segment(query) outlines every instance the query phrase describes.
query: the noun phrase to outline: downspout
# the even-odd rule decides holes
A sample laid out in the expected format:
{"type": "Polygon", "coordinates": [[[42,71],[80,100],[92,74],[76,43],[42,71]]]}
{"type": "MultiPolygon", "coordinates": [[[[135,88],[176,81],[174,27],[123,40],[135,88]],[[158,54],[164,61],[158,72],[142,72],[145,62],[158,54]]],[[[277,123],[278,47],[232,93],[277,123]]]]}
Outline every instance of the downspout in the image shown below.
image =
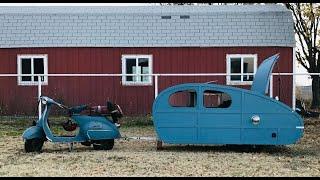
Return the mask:
{"type": "Polygon", "coordinates": [[[296,106],[296,76],[295,78],[296,74],[295,76],[296,70],[296,64],[295,47],[293,47],[292,50],[293,53],[291,54],[293,55],[292,60],[292,73],[293,71],[292,80],[293,85],[292,83],[293,90],[292,88],[292,109],[295,110],[296,106]]]}

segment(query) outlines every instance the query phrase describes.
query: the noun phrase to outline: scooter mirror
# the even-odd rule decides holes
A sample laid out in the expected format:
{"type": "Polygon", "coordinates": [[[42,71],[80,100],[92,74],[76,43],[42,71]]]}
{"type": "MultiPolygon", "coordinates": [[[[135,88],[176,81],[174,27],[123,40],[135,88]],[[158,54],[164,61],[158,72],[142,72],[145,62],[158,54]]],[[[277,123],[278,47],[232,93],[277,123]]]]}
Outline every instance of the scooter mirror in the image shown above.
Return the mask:
{"type": "Polygon", "coordinates": [[[45,105],[47,102],[46,100],[42,99],[41,98],[41,103],[45,105]]]}

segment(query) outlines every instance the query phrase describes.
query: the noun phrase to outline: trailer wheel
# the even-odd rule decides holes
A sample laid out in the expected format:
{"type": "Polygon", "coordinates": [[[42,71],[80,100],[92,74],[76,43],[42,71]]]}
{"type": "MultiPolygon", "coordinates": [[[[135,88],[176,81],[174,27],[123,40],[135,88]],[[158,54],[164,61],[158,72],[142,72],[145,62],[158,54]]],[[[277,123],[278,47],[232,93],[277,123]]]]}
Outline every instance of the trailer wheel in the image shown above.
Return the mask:
{"type": "Polygon", "coordinates": [[[111,150],[113,148],[114,144],[114,139],[109,139],[105,140],[101,140],[94,143],[93,144],[93,148],[96,150],[111,150]]]}
{"type": "Polygon", "coordinates": [[[27,139],[25,142],[25,151],[28,152],[41,152],[42,147],[44,143],[44,140],[43,140],[39,138],[34,138],[32,139],[27,139]]]}
{"type": "Polygon", "coordinates": [[[163,150],[163,144],[161,140],[157,140],[156,145],[156,150],[163,150]]]}

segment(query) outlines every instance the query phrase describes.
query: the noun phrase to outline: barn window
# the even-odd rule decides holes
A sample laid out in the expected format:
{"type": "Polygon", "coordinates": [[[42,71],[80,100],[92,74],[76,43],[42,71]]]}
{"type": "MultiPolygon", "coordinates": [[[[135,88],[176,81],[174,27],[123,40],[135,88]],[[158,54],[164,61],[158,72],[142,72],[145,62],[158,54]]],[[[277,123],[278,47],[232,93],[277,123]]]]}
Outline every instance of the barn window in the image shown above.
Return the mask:
{"type": "Polygon", "coordinates": [[[231,96],[226,93],[219,91],[209,90],[205,90],[207,91],[204,91],[203,99],[203,103],[204,107],[209,108],[226,108],[230,107],[231,103],[231,96]]]}
{"type": "Polygon", "coordinates": [[[126,74],[126,76],[122,76],[122,84],[125,85],[152,85],[152,76],[148,76],[147,74],[152,74],[152,55],[123,55],[122,58],[122,74],[126,74]]]}
{"type": "Polygon", "coordinates": [[[195,90],[184,90],[182,91],[178,91],[170,95],[169,100],[169,104],[174,107],[195,107],[197,99],[195,90]]]}
{"type": "Polygon", "coordinates": [[[232,75],[226,77],[227,81],[227,84],[232,85],[251,85],[253,80],[254,74],[256,73],[257,67],[257,55],[255,54],[228,54],[227,57],[227,74],[231,74],[232,75]]]}
{"type": "MultiPolygon", "coordinates": [[[[38,83],[38,76],[33,76],[31,75],[39,74],[46,74],[48,73],[47,62],[47,55],[18,55],[17,57],[17,61],[18,69],[17,71],[18,75],[29,75],[31,76],[19,76],[18,79],[18,85],[37,85],[38,83]]],[[[48,83],[48,79],[47,76],[41,76],[40,79],[43,85],[48,83]]]]}

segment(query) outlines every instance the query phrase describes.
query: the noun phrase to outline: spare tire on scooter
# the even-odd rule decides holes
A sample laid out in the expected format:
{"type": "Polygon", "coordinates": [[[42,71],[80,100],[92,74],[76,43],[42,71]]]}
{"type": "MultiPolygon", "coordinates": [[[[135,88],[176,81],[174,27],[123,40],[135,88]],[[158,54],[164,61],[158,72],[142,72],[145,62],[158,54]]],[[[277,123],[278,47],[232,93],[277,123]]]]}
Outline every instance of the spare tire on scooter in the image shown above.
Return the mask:
{"type": "Polygon", "coordinates": [[[68,131],[72,131],[76,130],[77,126],[77,124],[72,122],[70,119],[68,121],[62,124],[62,125],[64,129],[64,130],[68,131]]]}
{"type": "Polygon", "coordinates": [[[96,150],[111,150],[113,148],[114,144],[114,139],[107,139],[105,140],[98,140],[93,143],[93,148],[96,150]]]}
{"type": "Polygon", "coordinates": [[[42,147],[44,143],[44,140],[39,138],[35,138],[31,139],[27,139],[25,142],[25,151],[28,152],[41,152],[42,147]]]}

